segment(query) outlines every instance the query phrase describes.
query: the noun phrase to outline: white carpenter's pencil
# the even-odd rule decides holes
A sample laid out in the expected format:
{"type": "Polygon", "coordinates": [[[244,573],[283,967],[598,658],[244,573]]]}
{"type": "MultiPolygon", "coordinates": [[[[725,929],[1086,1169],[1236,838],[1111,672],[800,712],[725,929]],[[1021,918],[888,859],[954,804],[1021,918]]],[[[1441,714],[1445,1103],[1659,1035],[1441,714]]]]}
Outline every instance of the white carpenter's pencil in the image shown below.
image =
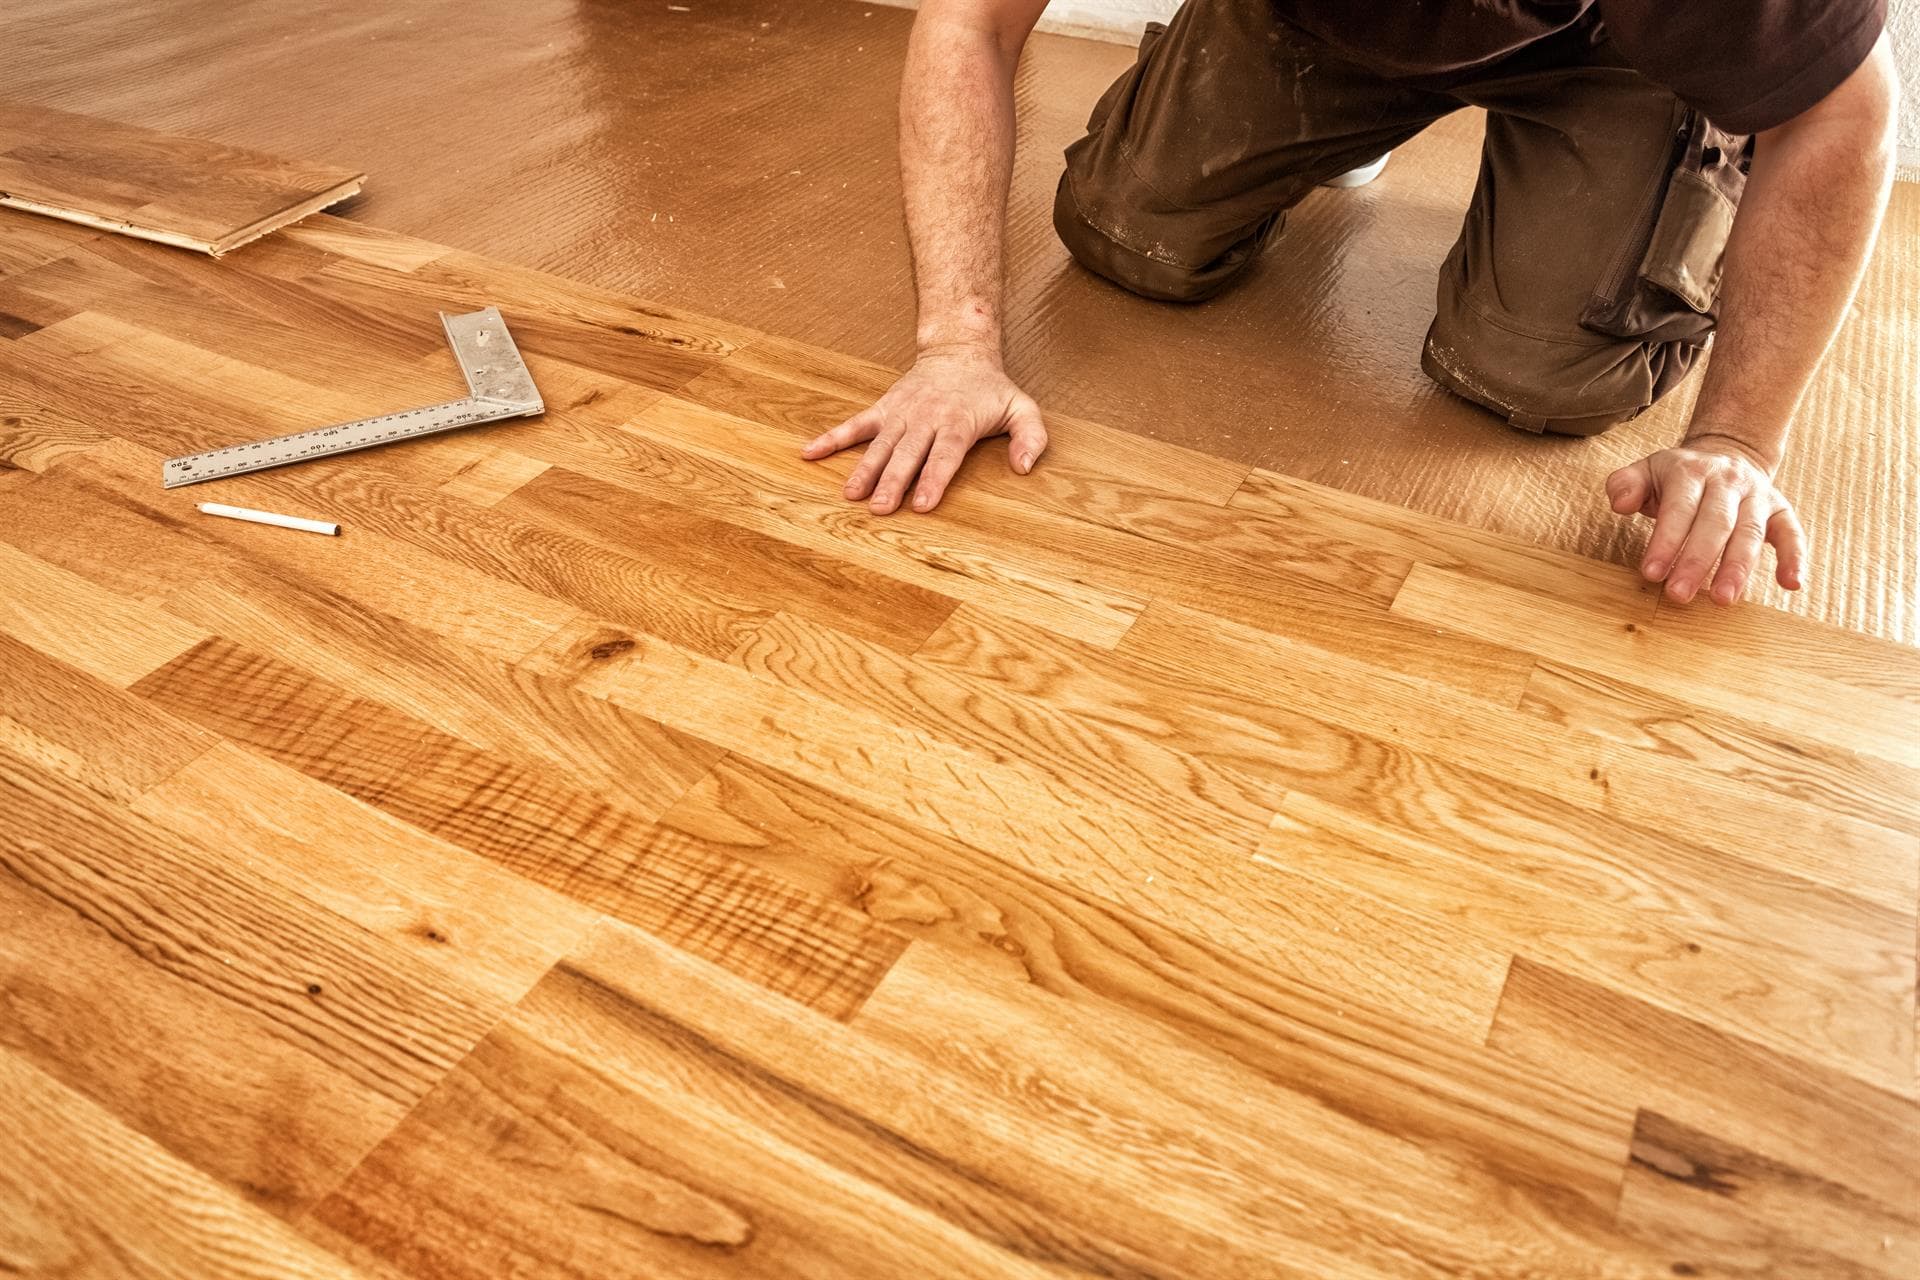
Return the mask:
{"type": "Polygon", "coordinates": [[[197,509],[206,514],[332,536],[339,535],[339,524],[307,519],[214,503],[200,503],[197,509]]]}

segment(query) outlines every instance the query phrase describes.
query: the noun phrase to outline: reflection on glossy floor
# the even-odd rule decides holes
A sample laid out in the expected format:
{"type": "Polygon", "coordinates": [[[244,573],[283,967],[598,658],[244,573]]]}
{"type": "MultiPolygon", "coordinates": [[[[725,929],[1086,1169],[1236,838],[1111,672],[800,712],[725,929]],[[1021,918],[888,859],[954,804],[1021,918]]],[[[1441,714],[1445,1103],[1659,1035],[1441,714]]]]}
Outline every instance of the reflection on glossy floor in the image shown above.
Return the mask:
{"type": "Polygon", "coordinates": [[[336,219],[317,218],[217,261],[0,210],[0,277],[14,321],[0,341],[0,1237],[0,1274],[135,1277],[974,1278],[1911,1277],[1920,1266],[1920,1104],[1915,1085],[1915,903],[1920,894],[1920,652],[1766,610],[1669,609],[1625,572],[1077,420],[1030,478],[985,455],[933,517],[881,523],[834,497],[849,463],[803,464],[798,444],[887,381],[876,366],[336,219]],[[445,396],[458,379],[433,312],[498,304],[549,407],[543,416],[171,491],[158,485],[161,458],[445,396]],[[341,521],[331,539],[196,516],[203,498],[341,521]]]}
{"type": "MultiPolygon", "coordinates": [[[[893,98],[909,13],[839,0],[688,0],[684,6],[611,0],[478,0],[235,7],[206,0],[134,8],[99,0],[12,0],[0,62],[10,95],[367,170],[370,190],[351,210],[369,222],[682,305],[894,365],[909,355],[911,294],[893,156],[893,98]]],[[[1045,406],[1598,558],[1625,559],[1645,534],[1607,513],[1598,485],[1611,468],[1678,433],[1678,404],[1589,443],[1523,438],[1429,385],[1416,367],[1437,265],[1454,234],[1474,175],[1477,123],[1459,115],[1403,150],[1374,187],[1313,195],[1253,281],[1215,304],[1181,311],[1132,299],[1071,268],[1047,221],[1060,156],[1096,96],[1132,55],[1119,46],[1041,36],[1020,69],[1021,148],[1012,207],[1012,367],[1045,406]]],[[[1920,639],[1920,325],[1916,325],[1920,191],[1902,186],[1862,304],[1805,411],[1783,480],[1800,502],[1821,559],[1795,609],[1883,635],[1920,639]]]]}

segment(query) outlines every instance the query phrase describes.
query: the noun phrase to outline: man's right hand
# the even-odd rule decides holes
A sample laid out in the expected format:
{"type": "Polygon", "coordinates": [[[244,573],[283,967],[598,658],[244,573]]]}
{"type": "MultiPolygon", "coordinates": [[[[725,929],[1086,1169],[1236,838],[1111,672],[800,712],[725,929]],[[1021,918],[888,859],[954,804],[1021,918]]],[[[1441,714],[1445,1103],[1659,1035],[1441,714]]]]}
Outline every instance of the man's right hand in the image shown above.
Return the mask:
{"type": "Polygon", "coordinates": [[[1010,434],[1009,462],[1016,473],[1027,474],[1048,444],[1047,432],[1036,404],[1006,376],[995,353],[979,347],[924,349],[914,365],[875,404],[806,444],[802,456],[818,461],[862,442],[871,441],[842,491],[849,501],[867,500],[873,513],[886,516],[899,508],[911,489],[913,510],[923,512],[934,509],[970,448],[981,439],[1004,433],[1010,434]]]}

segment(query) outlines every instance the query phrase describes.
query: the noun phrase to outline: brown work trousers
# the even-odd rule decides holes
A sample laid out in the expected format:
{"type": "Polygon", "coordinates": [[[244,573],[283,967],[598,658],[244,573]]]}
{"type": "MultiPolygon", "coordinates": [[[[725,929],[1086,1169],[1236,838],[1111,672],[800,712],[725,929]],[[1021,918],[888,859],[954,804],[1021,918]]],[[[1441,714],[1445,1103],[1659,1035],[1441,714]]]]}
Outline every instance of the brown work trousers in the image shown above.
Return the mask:
{"type": "Polygon", "coordinates": [[[1725,246],[1744,181],[1751,140],[1719,129],[1625,63],[1591,19],[1486,66],[1410,80],[1372,70],[1279,18],[1266,0],[1189,0],[1168,25],[1150,24],[1135,63],[1097,102],[1085,137],[1070,147],[1054,210],[1057,231],[1079,263],[1132,291],[1156,299],[1194,301],[1209,297],[1243,274],[1283,227],[1286,212],[1319,184],[1403,144],[1431,122],[1467,104],[1488,111],[1479,179],[1460,235],[1440,270],[1436,315],[1425,340],[1421,366],[1439,383],[1528,430],[1590,435],[1638,414],[1681,381],[1712,333],[1725,246]]]}

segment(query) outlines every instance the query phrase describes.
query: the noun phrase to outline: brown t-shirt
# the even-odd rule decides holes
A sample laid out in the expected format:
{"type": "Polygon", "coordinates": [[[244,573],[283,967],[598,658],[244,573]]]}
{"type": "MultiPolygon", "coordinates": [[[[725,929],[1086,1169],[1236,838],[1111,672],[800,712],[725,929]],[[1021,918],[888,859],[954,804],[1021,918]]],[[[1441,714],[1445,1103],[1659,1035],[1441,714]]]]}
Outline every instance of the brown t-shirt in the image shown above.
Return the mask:
{"type": "Polygon", "coordinates": [[[1728,132],[1753,133],[1781,124],[1819,101],[1860,65],[1884,27],[1885,0],[1733,0],[1724,4],[1684,0],[1273,0],[1281,15],[1366,65],[1393,76],[1421,76],[1468,69],[1516,52],[1524,46],[1597,18],[1621,54],[1642,74],[1668,88],[1728,132]]]}

